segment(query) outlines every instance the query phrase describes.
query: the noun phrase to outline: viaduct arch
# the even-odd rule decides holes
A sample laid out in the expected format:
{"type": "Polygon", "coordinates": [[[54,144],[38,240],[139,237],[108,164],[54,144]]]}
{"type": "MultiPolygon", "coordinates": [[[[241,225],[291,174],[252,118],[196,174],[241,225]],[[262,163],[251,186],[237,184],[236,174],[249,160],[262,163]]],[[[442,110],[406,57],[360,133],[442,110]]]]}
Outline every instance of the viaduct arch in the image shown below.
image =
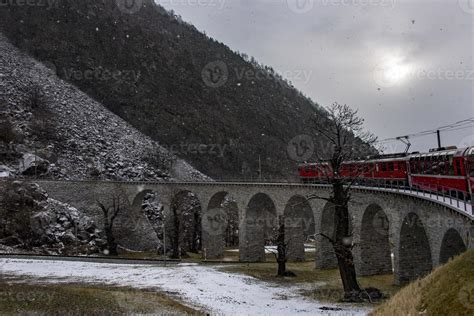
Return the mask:
{"type": "MultiPolygon", "coordinates": [[[[286,228],[290,260],[304,260],[304,240],[311,234],[316,235],[316,267],[323,269],[336,267],[335,258],[326,240],[317,234],[323,233],[331,235],[334,227],[330,205],[322,200],[307,200],[303,197],[313,194],[323,197],[329,197],[330,188],[323,185],[236,183],[174,183],[118,182],[75,182],[35,181],[45,189],[51,197],[70,201],[72,205],[85,211],[100,222],[100,211],[95,204],[97,200],[105,199],[113,193],[122,195],[129,201],[130,209],[121,218],[119,242],[129,248],[139,250],[153,245],[152,229],[138,206],[146,193],[154,192],[160,196],[165,214],[170,214],[174,196],[180,192],[192,192],[201,205],[202,246],[208,259],[222,257],[224,246],[224,235],[228,214],[223,210],[222,203],[228,195],[232,197],[233,209],[238,219],[238,244],[241,261],[265,261],[264,245],[272,230],[277,224],[278,216],[285,216],[290,219],[286,228]]],[[[435,200],[403,193],[371,188],[353,188],[350,206],[351,227],[355,264],[359,274],[368,275],[393,273],[396,283],[404,283],[419,277],[463,251],[474,248],[473,214],[435,200]]]]}

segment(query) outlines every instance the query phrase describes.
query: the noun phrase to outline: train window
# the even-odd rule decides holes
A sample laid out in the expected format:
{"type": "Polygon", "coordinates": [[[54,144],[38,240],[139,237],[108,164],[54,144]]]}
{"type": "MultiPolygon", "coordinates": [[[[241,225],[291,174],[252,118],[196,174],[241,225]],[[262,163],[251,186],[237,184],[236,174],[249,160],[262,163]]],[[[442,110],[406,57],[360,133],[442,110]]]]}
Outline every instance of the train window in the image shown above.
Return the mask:
{"type": "Polygon", "coordinates": [[[381,170],[382,172],[386,172],[387,170],[387,168],[386,163],[381,163],[381,170]]]}
{"type": "Polygon", "coordinates": [[[399,162],[399,167],[397,168],[401,171],[405,171],[406,167],[406,163],[404,162],[399,162]]]}
{"type": "Polygon", "coordinates": [[[393,172],[394,170],[394,163],[393,162],[389,162],[388,165],[388,171],[389,171],[393,172]]]}
{"type": "Polygon", "coordinates": [[[470,177],[474,177],[474,157],[471,157],[469,161],[469,175],[470,177]]]}
{"type": "Polygon", "coordinates": [[[453,158],[454,157],[450,156],[448,162],[448,173],[449,175],[453,175],[455,174],[454,171],[453,158]]]}
{"type": "Polygon", "coordinates": [[[431,174],[432,171],[431,166],[432,165],[431,162],[431,157],[426,157],[424,163],[424,174],[431,174]]]}
{"type": "Polygon", "coordinates": [[[439,173],[439,157],[432,157],[431,170],[431,174],[436,175],[439,173]]]}
{"type": "Polygon", "coordinates": [[[462,175],[461,164],[460,160],[456,159],[455,162],[455,174],[459,176],[462,175]]]}
{"type": "Polygon", "coordinates": [[[443,175],[447,175],[448,173],[448,158],[447,156],[443,156],[441,157],[440,158],[440,166],[439,164],[440,170],[440,174],[443,175]]]}

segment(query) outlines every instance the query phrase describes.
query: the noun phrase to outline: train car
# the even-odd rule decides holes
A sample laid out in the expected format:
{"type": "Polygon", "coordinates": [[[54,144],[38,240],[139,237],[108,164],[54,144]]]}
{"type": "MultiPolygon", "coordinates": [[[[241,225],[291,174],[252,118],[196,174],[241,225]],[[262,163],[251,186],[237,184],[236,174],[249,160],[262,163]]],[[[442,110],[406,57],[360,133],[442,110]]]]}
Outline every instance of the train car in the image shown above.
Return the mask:
{"type": "MultiPolygon", "coordinates": [[[[346,162],[341,165],[340,173],[343,178],[353,179],[355,183],[361,184],[376,185],[390,184],[391,185],[408,185],[407,165],[408,159],[406,155],[388,155],[373,157],[367,160],[353,161],[346,162]]],[[[299,166],[299,175],[303,183],[327,183],[328,177],[332,177],[333,173],[331,166],[326,162],[304,164],[299,166]]]]}
{"type": "Polygon", "coordinates": [[[474,192],[474,147],[472,147],[467,149],[465,154],[466,156],[466,170],[468,170],[468,175],[467,180],[468,178],[469,193],[472,199],[474,192]]]}
{"type": "Polygon", "coordinates": [[[322,162],[320,163],[312,163],[302,164],[298,167],[300,179],[303,183],[327,183],[328,177],[332,177],[333,175],[332,169],[328,162],[322,162]]]}
{"type": "Polygon", "coordinates": [[[431,152],[411,156],[409,165],[410,171],[410,183],[412,188],[432,191],[436,191],[457,196],[461,198],[467,195],[470,195],[468,183],[468,175],[466,155],[468,148],[458,149],[451,149],[431,152]]]}
{"type": "MultiPolygon", "coordinates": [[[[474,147],[458,149],[454,147],[446,149],[433,151],[428,153],[398,154],[377,156],[365,160],[344,162],[340,171],[341,176],[353,180],[358,184],[379,186],[388,185],[404,186],[424,190],[439,192],[461,198],[469,198],[473,196],[474,190],[474,147]]],[[[299,166],[300,179],[305,183],[327,183],[329,178],[333,176],[332,168],[328,162],[318,162],[320,163],[304,164],[299,166]]]]}
{"type": "Polygon", "coordinates": [[[408,156],[400,156],[398,157],[394,157],[388,158],[378,159],[371,161],[374,170],[373,183],[381,185],[385,184],[399,186],[408,186],[408,160],[409,160],[408,156]]]}

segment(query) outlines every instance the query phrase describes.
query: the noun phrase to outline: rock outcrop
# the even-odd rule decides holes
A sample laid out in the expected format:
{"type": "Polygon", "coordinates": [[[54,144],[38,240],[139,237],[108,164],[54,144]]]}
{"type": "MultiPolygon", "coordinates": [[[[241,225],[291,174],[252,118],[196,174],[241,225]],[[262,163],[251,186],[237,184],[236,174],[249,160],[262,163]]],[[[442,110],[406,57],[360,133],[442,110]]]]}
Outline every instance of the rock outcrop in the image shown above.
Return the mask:
{"type": "Polygon", "coordinates": [[[103,233],[90,218],[77,209],[68,204],[49,198],[47,193],[36,184],[14,181],[7,185],[0,199],[0,211],[1,215],[0,226],[0,244],[9,247],[9,252],[21,252],[28,251],[36,253],[59,254],[90,254],[97,253],[107,247],[103,237],[103,233]]]}

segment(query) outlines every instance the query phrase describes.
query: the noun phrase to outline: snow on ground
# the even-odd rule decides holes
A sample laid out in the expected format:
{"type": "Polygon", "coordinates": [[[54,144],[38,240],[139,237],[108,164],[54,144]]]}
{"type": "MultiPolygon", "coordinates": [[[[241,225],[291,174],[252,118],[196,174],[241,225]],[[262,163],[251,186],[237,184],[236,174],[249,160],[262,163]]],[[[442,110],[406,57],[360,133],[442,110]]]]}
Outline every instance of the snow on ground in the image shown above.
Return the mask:
{"type": "MultiPolygon", "coordinates": [[[[265,253],[276,253],[277,249],[277,246],[265,246],[265,253]]],[[[305,252],[307,253],[311,252],[315,252],[315,248],[313,245],[309,245],[305,244],[305,252]]],[[[239,252],[239,249],[231,249],[229,250],[226,251],[233,252],[239,252]]]]}
{"type": "Polygon", "coordinates": [[[0,259],[0,271],[6,275],[25,276],[32,278],[43,278],[41,282],[60,283],[76,282],[83,283],[94,283],[139,288],[153,289],[175,293],[187,303],[210,312],[214,315],[291,315],[295,314],[308,315],[364,315],[369,311],[365,309],[351,309],[346,305],[334,305],[322,304],[305,298],[297,293],[299,288],[293,287],[274,286],[249,276],[223,272],[212,267],[197,265],[183,264],[172,266],[129,265],[119,264],[40,260],[12,259],[0,259]],[[338,311],[324,311],[319,309],[324,306],[343,308],[338,311]]]}

